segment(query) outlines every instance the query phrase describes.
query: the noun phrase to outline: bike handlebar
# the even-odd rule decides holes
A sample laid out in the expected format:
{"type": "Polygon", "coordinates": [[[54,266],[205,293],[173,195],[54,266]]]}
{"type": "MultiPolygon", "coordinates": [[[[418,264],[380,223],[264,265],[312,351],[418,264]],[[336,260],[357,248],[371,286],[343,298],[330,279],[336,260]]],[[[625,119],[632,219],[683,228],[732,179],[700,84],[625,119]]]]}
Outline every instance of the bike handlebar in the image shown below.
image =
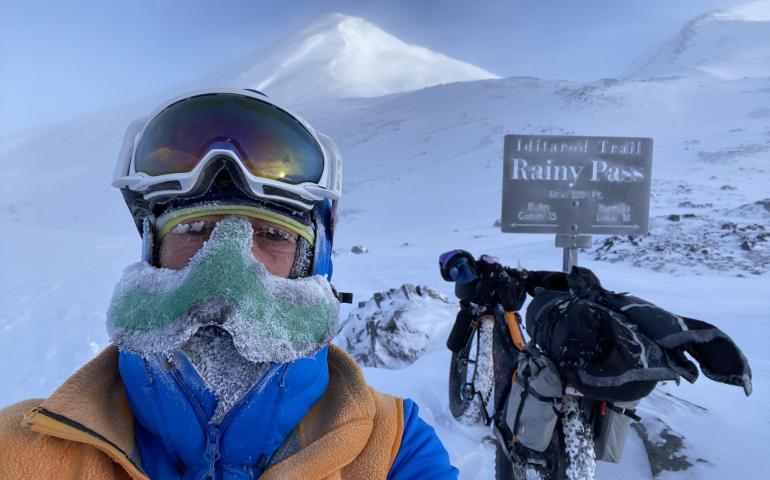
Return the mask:
{"type": "Polygon", "coordinates": [[[528,271],[520,270],[502,265],[496,257],[482,254],[477,260],[469,252],[462,250],[454,250],[443,253],[439,258],[439,265],[443,279],[455,282],[455,294],[459,299],[482,306],[493,307],[499,303],[507,311],[515,311],[521,308],[526,297],[528,271]]]}
{"type": "Polygon", "coordinates": [[[467,251],[457,249],[443,253],[439,258],[440,271],[444,279],[455,283],[455,294],[459,299],[479,305],[493,308],[500,303],[505,311],[516,311],[522,307],[527,295],[533,296],[541,289],[563,291],[568,291],[567,275],[563,272],[549,271],[529,271],[525,269],[518,269],[502,265],[496,257],[483,254],[477,259],[467,251]]]}

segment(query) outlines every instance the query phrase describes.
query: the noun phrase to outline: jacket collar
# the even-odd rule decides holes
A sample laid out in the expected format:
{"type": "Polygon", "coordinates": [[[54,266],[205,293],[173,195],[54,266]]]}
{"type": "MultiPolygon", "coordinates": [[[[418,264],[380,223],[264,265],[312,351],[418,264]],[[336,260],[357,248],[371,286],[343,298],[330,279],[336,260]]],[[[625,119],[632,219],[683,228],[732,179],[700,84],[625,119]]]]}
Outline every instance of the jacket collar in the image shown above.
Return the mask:
{"type": "MultiPolygon", "coordinates": [[[[268,417],[272,423],[264,432],[291,431],[285,438],[268,440],[269,435],[262,439],[262,445],[275,444],[275,453],[262,477],[266,479],[324,477],[318,467],[333,473],[348,464],[360,454],[371,435],[376,407],[374,397],[356,363],[343,351],[333,345],[328,348],[328,366],[315,373],[316,378],[323,371],[328,372],[328,382],[323,382],[325,390],[315,402],[303,398],[307,408],[297,410],[287,399],[304,392],[302,375],[310,375],[308,368],[296,368],[294,378],[290,369],[274,377],[275,384],[287,391],[296,386],[296,392],[271,402],[275,410],[268,413],[247,402],[242,405],[243,414],[258,414],[263,423],[268,417]],[[282,412],[291,408],[302,422],[298,425],[282,412]]],[[[158,440],[159,435],[147,429],[135,419],[124,382],[119,372],[118,347],[110,346],[71,377],[38,407],[25,415],[24,424],[34,431],[64,439],[93,445],[122,466],[134,480],[147,480],[147,473],[143,471],[135,434],[143,429],[158,440]]],[[[228,429],[233,436],[233,445],[245,441],[247,446],[256,440],[251,423],[235,417],[228,429]]],[[[182,424],[176,423],[173,410],[164,419],[173,429],[182,431],[188,428],[201,428],[198,422],[182,424]]],[[[224,461],[231,455],[238,455],[238,449],[228,450],[229,441],[225,435],[221,444],[224,461]]],[[[264,394],[264,388],[251,393],[256,399],[264,394]]]]}
{"type": "Polygon", "coordinates": [[[165,478],[164,472],[192,472],[211,473],[220,468],[236,477],[243,475],[245,471],[260,474],[274,452],[310,409],[322,396],[328,386],[329,370],[327,361],[328,347],[313,356],[284,364],[271,364],[263,376],[245,397],[236,404],[220,422],[213,422],[212,417],[217,401],[196,370],[182,354],[172,363],[161,357],[147,359],[128,352],[120,352],[119,368],[136,422],[138,447],[149,474],[154,478],[165,478]]]}
{"type": "Polygon", "coordinates": [[[140,467],[141,463],[134,441],[134,419],[129,406],[124,386],[118,372],[118,349],[113,344],[69,378],[47,399],[39,406],[26,414],[22,424],[36,432],[92,445],[104,452],[120,465],[135,479],[147,479],[140,467]]]}
{"type": "Polygon", "coordinates": [[[377,410],[375,395],[367,384],[360,368],[350,356],[332,344],[329,350],[329,387],[323,396],[307,413],[298,427],[294,429],[272,460],[271,464],[260,480],[275,480],[331,477],[355,460],[363,452],[373,433],[374,421],[377,410]]]}

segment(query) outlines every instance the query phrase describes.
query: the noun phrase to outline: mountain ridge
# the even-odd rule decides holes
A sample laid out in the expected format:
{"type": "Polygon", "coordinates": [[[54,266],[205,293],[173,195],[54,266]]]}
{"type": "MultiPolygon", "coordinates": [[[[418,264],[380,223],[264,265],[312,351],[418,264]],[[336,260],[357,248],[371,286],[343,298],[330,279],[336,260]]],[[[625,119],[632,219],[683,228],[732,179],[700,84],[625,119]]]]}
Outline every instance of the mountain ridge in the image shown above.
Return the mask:
{"type": "Polygon", "coordinates": [[[748,77],[753,78],[770,76],[770,1],[762,0],[728,9],[711,11],[694,17],[681,28],[677,35],[649,53],[640,57],[629,66],[624,76],[628,78],[649,78],[676,75],[705,75],[728,80],[748,77]]]}

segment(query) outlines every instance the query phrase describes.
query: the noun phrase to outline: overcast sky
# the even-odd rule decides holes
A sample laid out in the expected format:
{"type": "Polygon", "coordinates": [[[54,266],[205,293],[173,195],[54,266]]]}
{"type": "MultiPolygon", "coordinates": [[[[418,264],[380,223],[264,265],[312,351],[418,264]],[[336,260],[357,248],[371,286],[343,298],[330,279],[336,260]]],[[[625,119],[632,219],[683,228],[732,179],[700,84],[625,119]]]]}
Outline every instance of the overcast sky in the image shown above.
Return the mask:
{"type": "Polygon", "coordinates": [[[473,2],[466,0],[312,1],[161,0],[105,1],[101,0],[0,1],[0,134],[62,120],[146,96],[202,74],[269,45],[326,13],[338,12],[362,17],[400,38],[484,68],[500,76],[526,75],[579,80],[588,80],[621,75],[631,61],[677,33],[686,21],[708,10],[747,3],[743,0],[497,0],[473,2]]]}

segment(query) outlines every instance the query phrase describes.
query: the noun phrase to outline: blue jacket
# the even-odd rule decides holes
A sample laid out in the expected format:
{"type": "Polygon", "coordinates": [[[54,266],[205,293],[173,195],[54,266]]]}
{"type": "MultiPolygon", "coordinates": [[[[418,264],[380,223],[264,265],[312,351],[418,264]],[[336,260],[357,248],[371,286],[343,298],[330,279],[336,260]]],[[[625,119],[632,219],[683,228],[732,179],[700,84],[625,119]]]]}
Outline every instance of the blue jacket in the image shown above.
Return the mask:
{"type": "MultiPolygon", "coordinates": [[[[160,357],[149,361],[128,352],[120,352],[119,369],[136,422],[135,439],[145,471],[152,479],[255,479],[277,461],[276,453],[307,413],[321,399],[329,384],[328,346],[312,357],[285,364],[273,364],[245,397],[218,424],[210,421],[217,403],[216,399],[192,365],[187,363],[174,367],[160,357]]],[[[408,399],[403,401],[403,428],[400,445],[387,478],[395,480],[420,479],[457,479],[458,471],[449,464],[448,454],[432,428],[419,417],[417,404],[408,399]]]]}

